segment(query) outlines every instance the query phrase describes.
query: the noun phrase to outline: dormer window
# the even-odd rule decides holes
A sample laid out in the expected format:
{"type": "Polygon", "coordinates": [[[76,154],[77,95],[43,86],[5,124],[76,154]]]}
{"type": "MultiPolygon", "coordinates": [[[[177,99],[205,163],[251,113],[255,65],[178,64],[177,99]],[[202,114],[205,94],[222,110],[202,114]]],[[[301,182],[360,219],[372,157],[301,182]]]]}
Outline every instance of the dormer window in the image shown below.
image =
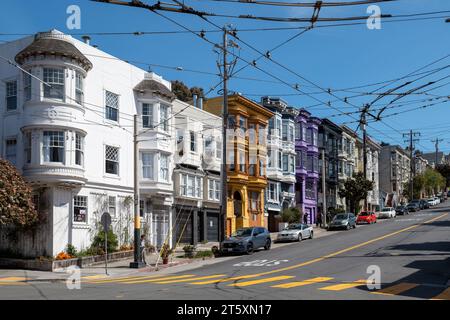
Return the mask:
{"type": "Polygon", "coordinates": [[[53,99],[64,100],[65,94],[65,83],[64,79],[65,79],[64,69],[60,68],[44,68],[44,73],[43,80],[46,84],[43,84],[44,88],[44,98],[53,99]]]}

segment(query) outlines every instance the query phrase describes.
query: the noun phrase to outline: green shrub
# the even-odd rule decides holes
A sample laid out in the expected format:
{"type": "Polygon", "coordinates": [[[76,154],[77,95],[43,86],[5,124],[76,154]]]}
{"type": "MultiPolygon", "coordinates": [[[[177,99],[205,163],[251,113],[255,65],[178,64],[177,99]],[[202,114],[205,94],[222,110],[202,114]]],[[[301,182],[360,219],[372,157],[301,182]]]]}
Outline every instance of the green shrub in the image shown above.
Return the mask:
{"type": "Polygon", "coordinates": [[[66,253],[74,257],[77,257],[77,253],[78,254],[76,249],[72,244],[68,244],[66,247],[66,253]]]}
{"type": "Polygon", "coordinates": [[[298,208],[294,207],[290,208],[284,209],[282,213],[281,214],[281,220],[286,223],[296,223],[300,222],[301,214],[300,210],[298,208]]]}
{"type": "Polygon", "coordinates": [[[214,254],[212,250],[205,250],[201,251],[197,251],[195,255],[194,254],[194,258],[203,258],[210,257],[214,256],[214,254]]]}
{"type": "MultiPolygon", "coordinates": [[[[105,246],[105,234],[103,230],[100,230],[95,237],[91,245],[90,249],[98,254],[104,254],[105,246]]],[[[117,237],[112,230],[110,228],[107,234],[107,248],[109,254],[118,250],[118,242],[117,237]]]]}

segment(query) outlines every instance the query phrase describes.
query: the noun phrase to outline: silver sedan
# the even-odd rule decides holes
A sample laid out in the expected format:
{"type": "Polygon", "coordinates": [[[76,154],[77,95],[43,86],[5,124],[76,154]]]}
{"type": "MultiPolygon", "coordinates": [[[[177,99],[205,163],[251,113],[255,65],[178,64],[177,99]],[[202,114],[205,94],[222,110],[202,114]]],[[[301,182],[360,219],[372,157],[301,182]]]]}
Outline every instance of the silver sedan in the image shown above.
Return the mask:
{"type": "Polygon", "coordinates": [[[298,223],[296,224],[290,224],[287,228],[283,230],[278,233],[276,241],[278,242],[287,241],[301,241],[304,239],[312,239],[313,237],[313,229],[312,227],[305,224],[298,223]]]}

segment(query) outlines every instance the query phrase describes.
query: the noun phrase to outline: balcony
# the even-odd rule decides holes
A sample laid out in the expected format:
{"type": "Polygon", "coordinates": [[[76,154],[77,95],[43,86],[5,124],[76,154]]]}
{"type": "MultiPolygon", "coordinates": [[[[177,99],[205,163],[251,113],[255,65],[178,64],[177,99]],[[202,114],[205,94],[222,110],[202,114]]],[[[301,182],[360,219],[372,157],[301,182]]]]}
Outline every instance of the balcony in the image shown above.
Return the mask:
{"type": "Polygon", "coordinates": [[[34,185],[51,184],[55,184],[61,186],[73,187],[77,187],[81,186],[85,184],[87,180],[84,175],[84,169],[75,167],[69,167],[62,165],[44,165],[40,166],[28,166],[24,167],[23,171],[23,175],[30,184],[34,185]]]}
{"type": "Polygon", "coordinates": [[[281,194],[282,197],[286,199],[286,198],[290,198],[293,199],[295,197],[295,193],[284,191],[282,191],[281,194]]]}

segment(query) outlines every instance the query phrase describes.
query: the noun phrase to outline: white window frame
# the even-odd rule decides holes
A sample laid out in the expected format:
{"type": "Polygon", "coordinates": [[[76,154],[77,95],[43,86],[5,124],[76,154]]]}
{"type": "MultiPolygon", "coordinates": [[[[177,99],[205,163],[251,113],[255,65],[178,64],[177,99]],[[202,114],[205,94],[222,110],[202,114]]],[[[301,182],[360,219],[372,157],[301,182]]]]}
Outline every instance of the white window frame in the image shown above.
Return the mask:
{"type": "Polygon", "coordinates": [[[160,158],[160,162],[159,160],[160,165],[159,180],[163,182],[169,182],[169,172],[170,160],[169,155],[161,153],[159,156],[160,158]],[[163,168],[163,163],[166,165],[163,168]],[[163,159],[165,159],[165,161],[163,162],[163,159]]]}
{"type": "Polygon", "coordinates": [[[23,136],[24,150],[24,163],[27,164],[31,163],[32,153],[32,133],[28,131],[29,132],[24,132],[23,136]]]}
{"type": "Polygon", "coordinates": [[[114,196],[108,196],[108,212],[112,218],[116,217],[117,212],[117,208],[116,197],[114,196]]]}
{"type": "Polygon", "coordinates": [[[120,98],[121,97],[117,94],[107,90],[105,90],[105,119],[109,121],[119,122],[120,98]],[[116,119],[111,119],[110,117],[112,113],[108,111],[113,109],[116,110],[116,119]],[[111,102],[107,100],[111,100],[112,99],[117,100],[113,102],[115,103],[109,103],[111,102]],[[108,99],[108,96],[110,96],[110,99],[108,99]]]}
{"type": "Polygon", "coordinates": [[[80,133],[76,132],[75,135],[75,165],[80,165],[78,166],[84,167],[84,157],[85,137],[80,133]],[[77,157],[78,153],[81,161],[81,163],[77,163],[77,157]]]}
{"type": "Polygon", "coordinates": [[[72,219],[75,224],[87,224],[88,222],[88,198],[87,196],[79,195],[75,195],[72,200],[73,200],[73,215],[72,219]],[[75,214],[76,208],[84,208],[85,212],[84,220],[83,221],[79,221],[75,220],[75,214]]]}
{"type": "Polygon", "coordinates": [[[190,141],[190,145],[189,148],[190,152],[197,152],[197,135],[195,131],[191,130],[189,132],[190,141]],[[193,149],[195,150],[192,150],[193,149]]]}
{"type": "Polygon", "coordinates": [[[154,104],[148,103],[142,103],[142,110],[141,114],[142,122],[142,127],[144,128],[153,129],[154,127],[154,104]],[[147,123],[148,124],[144,125],[145,122],[144,119],[147,119],[147,123]]]}
{"type": "Polygon", "coordinates": [[[32,83],[31,70],[27,70],[28,73],[23,72],[23,85],[24,101],[30,101],[32,96],[32,83]]]}
{"type": "Polygon", "coordinates": [[[13,111],[17,110],[18,106],[18,97],[17,93],[18,91],[17,87],[18,85],[17,80],[10,80],[5,82],[5,101],[6,111],[13,111]],[[14,106],[10,108],[10,104],[11,98],[13,102],[14,100],[14,106]]]}
{"type": "Polygon", "coordinates": [[[42,134],[43,134],[42,154],[44,163],[60,163],[64,164],[65,162],[66,140],[66,132],[64,131],[52,130],[44,130],[42,134]],[[61,161],[51,161],[51,149],[54,148],[58,148],[62,149],[62,157],[61,161]],[[55,133],[57,133],[58,139],[58,141],[61,136],[60,134],[62,134],[62,140],[63,144],[62,146],[55,144],[56,140],[52,141],[52,137],[56,136],[55,133]],[[49,138],[48,145],[46,144],[47,142],[45,136],[46,138],[46,132],[47,132],[51,133],[49,138]],[[48,152],[48,157],[46,157],[46,149],[48,152]],[[48,158],[48,161],[45,159],[48,158]]]}
{"type": "Polygon", "coordinates": [[[80,105],[83,105],[84,103],[84,77],[82,73],[78,71],[75,71],[75,102],[80,105]]]}
{"type": "Polygon", "coordinates": [[[5,159],[11,162],[12,164],[17,165],[17,138],[15,137],[9,137],[5,139],[5,159]],[[11,149],[11,145],[15,146],[11,149]],[[10,143],[13,141],[14,141],[14,143],[10,143]],[[13,152],[12,152],[9,150],[13,150],[13,152]]]}
{"type": "Polygon", "coordinates": [[[109,175],[118,176],[119,176],[120,170],[120,148],[116,146],[109,145],[105,145],[104,151],[105,165],[105,174],[109,175]],[[107,172],[107,161],[113,162],[116,163],[117,168],[116,173],[113,173],[107,172]],[[108,160],[107,154],[108,148],[114,149],[117,150],[117,155],[116,159],[110,158],[108,160]]]}
{"type": "Polygon", "coordinates": [[[153,152],[147,152],[143,151],[145,152],[141,152],[142,173],[142,179],[147,180],[154,181],[155,179],[154,171],[155,159],[155,153],[153,152]],[[149,163],[147,163],[143,160],[148,156],[149,163]],[[148,176],[146,172],[150,174],[148,176]]]}
{"type": "Polygon", "coordinates": [[[66,94],[65,91],[65,77],[66,77],[64,68],[50,67],[43,67],[43,81],[47,84],[42,84],[44,88],[43,91],[43,95],[44,99],[58,100],[65,101],[66,94]],[[46,92],[51,93],[51,89],[60,91],[61,96],[51,96],[50,94],[46,94],[46,92]],[[47,85],[49,83],[50,87],[47,85]]]}
{"type": "Polygon", "coordinates": [[[165,132],[168,132],[169,130],[169,120],[168,122],[169,116],[169,112],[170,108],[169,106],[164,104],[160,104],[159,110],[160,112],[159,114],[160,118],[159,127],[160,125],[162,129],[161,130],[165,132]],[[165,112],[165,113],[163,112],[164,110],[165,112]]]}

